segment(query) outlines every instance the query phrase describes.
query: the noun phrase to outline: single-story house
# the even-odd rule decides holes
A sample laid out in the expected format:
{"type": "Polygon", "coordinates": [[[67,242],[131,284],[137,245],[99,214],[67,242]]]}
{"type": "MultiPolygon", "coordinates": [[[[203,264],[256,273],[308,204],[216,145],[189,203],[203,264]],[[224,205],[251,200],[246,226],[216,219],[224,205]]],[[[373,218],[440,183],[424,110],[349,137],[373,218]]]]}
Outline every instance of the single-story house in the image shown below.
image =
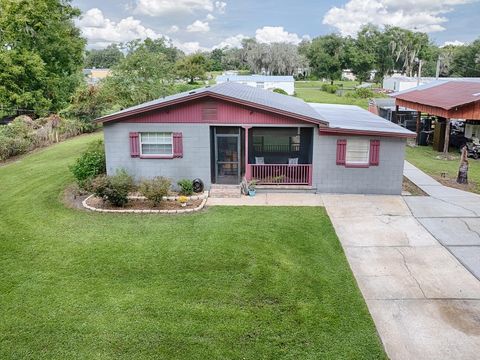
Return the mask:
{"type": "Polygon", "coordinates": [[[107,68],[108,69],[98,68],[87,68],[83,70],[83,73],[88,84],[90,85],[94,85],[98,83],[101,80],[111,75],[111,70],[107,68]]]}
{"type": "Polygon", "coordinates": [[[185,178],[200,178],[208,189],[213,184],[239,184],[244,177],[257,180],[260,184],[289,186],[321,192],[340,193],[401,194],[406,139],[416,134],[356,106],[306,103],[301,99],[235,83],[229,82],[158,99],[99,118],[97,122],[103,123],[108,174],[113,174],[122,167],[138,179],[164,175],[175,181],[185,178]]]}
{"type": "Polygon", "coordinates": [[[433,83],[455,81],[469,82],[476,81],[480,81],[480,78],[471,78],[463,77],[465,78],[453,77],[438,78],[432,77],[421,77],[420,79],[417,77],[410,77],[404,76],[397,74],[395,74],[390,77],[385,77],[382,85],[383,89],[395,92],[400,92],[415,88],[422,85],[433,83]]]}
{"type": "Polygon", "coordinates": [[[281,76],[259,75],[245,75],[227,74],[216,76],[216,84],[221,84],[227,82],[231,82],[238,83],[262,89],[271,90],[277,89],[281,89],[285,91],[288,95],[293,95],[295,91],[295,84],[293,76],[281,76]]]}

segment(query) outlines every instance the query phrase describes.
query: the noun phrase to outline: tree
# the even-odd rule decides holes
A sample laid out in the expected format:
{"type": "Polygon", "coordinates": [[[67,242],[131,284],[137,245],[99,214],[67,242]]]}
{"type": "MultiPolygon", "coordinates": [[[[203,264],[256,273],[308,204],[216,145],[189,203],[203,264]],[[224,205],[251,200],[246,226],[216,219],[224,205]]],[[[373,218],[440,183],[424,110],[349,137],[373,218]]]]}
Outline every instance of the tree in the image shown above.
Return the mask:
{"type": "Polygon", "coordinates": [[[0,103],[5,107],[18,109],[31,110],[41,116],[46,115],[46,110],[50,108],[52,102],[46,97],[44,83],[47,77],[47,72],[44,63],[38,54],[32,52],[27,50],[6,50],[4,49],[0,51],[0,92],[0,103]]]}
{"type": "Polygon", "coordinates": [[[313,39],[311,44],[308,50],[307,57],[310,63],[312,73],[321,78],[325,78],[330,80],[332,85],[334,80],[340,80],[341,78],[342,71],[345,67],[346,63],[345,48],[345,39],[336,34],[329,34],[331,35],[321,36],[313,39]]]}
{"type": "Polygon", "coordinates": [[[196,79],[204,79],[206,74],[207,66],[207,60],[204,55],[200,54],[194,54],[185,57],[179,60],[176,64],[176,72],[179,77],[185,79],[189,80],[189,84],[194,84],[196,79]]]}
{"type": "Polygon", "coordinates": [[[224,51],[223,49],[217,48],[218,49],[213,49],[208,55],[209,62],[208,66],[208,70],[211,71],[220,71],[224,70],[223,65],[223,60],[225,56],[224,51]]]}
{"type": "Polygon", "coordinates": [[[174,90],[174,65],[163,52],[157,52],[158,48],[148,43],[142,43],[138,42],[119,64],[112,68],[112,75],[106,78],[102,83],[101,91],[107,98],[112,99],[112,103],[122,108],[127,107],[172,94],[174,90]]]}
{"type": "MultiPolygon", "coordinates": [[[[78,84],[82,81],[81,70],[83,63],[83,53],[86,41],[80,36],[80,30],[74,26],[73,20],[81,14],[77,8],[71,6],[69,0],[26,0],[20,1],[0,0],[0,46],[4,58],[8,57],[23,61],[27,53],[35,61],[37,70],[32,72],[32,63],[26,66],[31,75],[40,77],[34,79],[23,77],[18,78],[24,82],[19,84],[15,94],[0,94],[1,99],[11,99],[5,105],[14,107],[20,105],[15,99],[24,99],[26,94],[34,92],[38,102],[37,111],[56,111],[65,107],[78,84]],[[15,53],[6,54],[10,51],[15,51],[15,53]],[[44,99],[39,99],[41,93],[44,99]],[[42,65],[44,70],[39,70],[42,65]]],[[[0,88],[1,93],[7,90],[0,88]]],[[[2,68],[0,72],[6,70],[2,68]]]]}
{"type": "Polygon", "coordinates": [[[114,98],[108,98],[109,94],[103,91],[101,85],[87,85],[85,84],[78,87],[73,97],[69,106],[61,112],[61,115],[70,118],[78,120],[85,124],[85,129],[91,130],[95,128],[93,125],[93,120],[105,114],[113,102],[114,98]]]}
{"type": "Polygon", "coordinates": [[[476,77],[480,76],[480,38],[468,45],[463,46],[459,46],[453,57],[453,67],[452,71],[454,76],[472,77],[476,77]]]}
{"type": "Polygon", "coordinates": [[[87,51],[85,61],[85,68],[110,68],[119,63],[121,59],[123,59],[124,55],[116,44],[111,44],[104,49],[95,49],[87,51]]]}

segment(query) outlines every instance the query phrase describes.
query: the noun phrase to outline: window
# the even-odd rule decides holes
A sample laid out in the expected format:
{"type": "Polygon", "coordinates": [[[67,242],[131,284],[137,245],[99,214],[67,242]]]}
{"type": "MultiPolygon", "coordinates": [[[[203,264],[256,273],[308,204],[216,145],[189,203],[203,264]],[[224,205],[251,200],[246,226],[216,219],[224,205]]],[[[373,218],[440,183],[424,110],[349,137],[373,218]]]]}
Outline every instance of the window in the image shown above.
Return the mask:
{"type": "Polygon", "coordinates": [[[257,82],[256,85],[257,89],[258,88],[264,89],[265,85],[264,86],[264,82],[257,82]]]}
{"type": "Polygon", "coordinates": [[[346,146],[346,165],[369,165],[369,159],[370,141],[367,139],[348,139],[346,146]]]}
{"type": "Polygon", "coordinates": [[[145,132],[140,134],[140,156],[173,156],[173,140],[172,133],[160,132],[145,132]]]}

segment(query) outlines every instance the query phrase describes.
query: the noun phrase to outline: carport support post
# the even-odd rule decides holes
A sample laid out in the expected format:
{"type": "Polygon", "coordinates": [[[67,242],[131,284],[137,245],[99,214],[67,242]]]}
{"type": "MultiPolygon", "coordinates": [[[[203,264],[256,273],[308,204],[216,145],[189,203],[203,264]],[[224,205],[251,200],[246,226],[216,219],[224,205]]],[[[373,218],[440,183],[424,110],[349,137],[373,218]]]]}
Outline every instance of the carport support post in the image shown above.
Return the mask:
{"type": "Polygon", "coordinates": [[[443,153],[445,157],[448,156],[449,145],[450,129],[450,118],[446,118],[445,121],[446,121],[445,132],[444,144],[443,153]]]}
{"type": "Polygon", "coordinates": [[[421,117],[421,111],[419,111],[417,112],[416,127],[416,134],[417,132],[416,144],[419,145],[420,141],[420,135],[421,117]]]}
{"type": "Polygon", "coordinates": [[[249,129],[252,127],[248,126],[243,126],[243,127],[245,130],[245,141],[244,145],[245,149],[244,148],[245,154],[245,177],[247,181],[251,180],[251,169],[249,163],[249,154],[248,147],[249,129]]]}

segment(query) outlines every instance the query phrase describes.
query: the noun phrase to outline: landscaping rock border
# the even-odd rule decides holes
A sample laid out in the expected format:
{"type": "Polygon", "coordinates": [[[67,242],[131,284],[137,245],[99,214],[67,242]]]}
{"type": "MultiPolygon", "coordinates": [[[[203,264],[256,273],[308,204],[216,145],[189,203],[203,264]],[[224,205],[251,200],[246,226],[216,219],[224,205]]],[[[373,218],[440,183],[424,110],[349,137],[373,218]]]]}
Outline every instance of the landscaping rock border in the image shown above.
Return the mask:
{"type": "MultiPolygon", "coordinates": [[[[97,212],[114,213],[133,213],[170,214],[174,214],[189,213],[198,211],[204,208],[208,197],[208,191],[204,191],[204,193],[200,195],[196,195],[188,197],[189,199],[194,200],[198,200],[203,199],[200,205],[194,208],[187,209],[169,210],[165,210],[147,209],[143,210],[127,209],[103,209],[94,207],[87,204],[87,202],[90,198],[94,196],[93,194],[84,199],[82,202],[83,207],[89,210],[97,212]]],[[[173,201],[177,200],[179,196],[169,196],[164,199],[168,201],[173,201]]],[[[129,198],[134,199],[146,199],[142,196],[129,196],[129,198]]]]}

